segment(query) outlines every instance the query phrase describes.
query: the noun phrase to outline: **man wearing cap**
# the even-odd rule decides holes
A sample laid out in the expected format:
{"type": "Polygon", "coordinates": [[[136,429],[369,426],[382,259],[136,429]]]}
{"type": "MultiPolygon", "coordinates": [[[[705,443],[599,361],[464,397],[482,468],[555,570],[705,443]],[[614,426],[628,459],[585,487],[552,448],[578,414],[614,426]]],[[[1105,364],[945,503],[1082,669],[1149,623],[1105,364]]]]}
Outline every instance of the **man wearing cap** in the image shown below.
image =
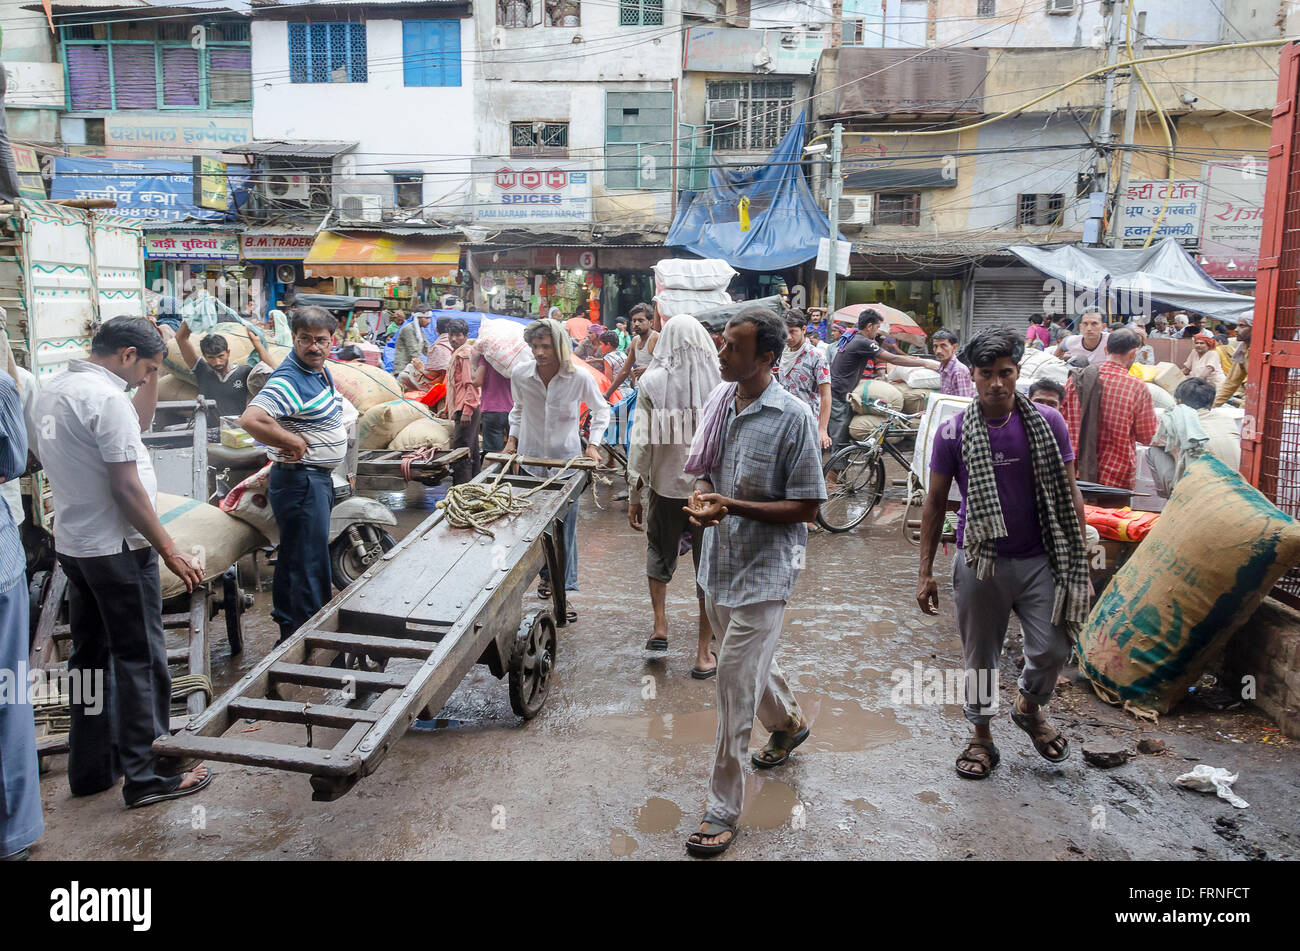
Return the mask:
{"type": "Polygon", "coordinates": [[[1240,390],[1245,389],[1253,320],[1253,315],[1246,315],[1239,319],[1235,332],[1239,344],[1233,354],[1231,366],[1224,381],[1220,386],[1213,404],[1215,408],[1223,405],[1240,390]]]}

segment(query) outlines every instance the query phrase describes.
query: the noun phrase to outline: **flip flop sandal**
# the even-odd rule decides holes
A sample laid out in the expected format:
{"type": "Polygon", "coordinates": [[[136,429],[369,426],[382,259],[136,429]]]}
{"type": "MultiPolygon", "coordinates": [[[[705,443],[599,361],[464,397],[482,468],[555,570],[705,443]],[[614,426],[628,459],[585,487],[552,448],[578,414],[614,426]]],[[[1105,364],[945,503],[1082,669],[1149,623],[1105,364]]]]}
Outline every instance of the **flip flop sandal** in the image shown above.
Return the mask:
{"type": "Polygon", "coordinates": [[[996,746],[991,744],[973,743],[968,743],[957,759],[955,769],[958,775],[965,779],[972,780],[980,780],[987,779],[993,769],[997,767],[1000,762],[1000,754],[996,746]],[[980,772],[963,770],[960,765],[965,762],[974,764],[984,771],[980,772]],[[987,759],[987,763],[971,754],[972,750],[983,751],[987,759]]]}
{"type": "Polygon", "coordinates": [[[1036,729],[1044,721],[1017,711],[1013,705],[1011,716],[1013,723],[1023,730],[1029,736],[1036,751],[1046,760],[1053,763],[1059,763],[1068,759],[1070,748],[1068,738],[1057,728],[1055,737],[1044,739],[1034,734],[1036,729]],[[1054,756],[1050,753],[1049,744],[1054,741],[1058,736],[1064,743],[1059,754],[1054,756]]]}
{"type": "Polygon", "coordinates": [[[544,600],[549,599],[552,593],[550,587],[544,583],[538,585],[536,592],[537,597],[544,600]]]}
{"type": "Polygon", "coordinates": [[[655,652],[666,652],[668,648],[668,643],[666,637],[652,637],[644,644],[644,650],[655,652]]]}
{"type": "Polygon", "coordinates": [[[134,809],[170,800],[181,798],[198,792],[210,784],[214,774],[210,772],[206,777],[192,786],[184,788],[179,787],[184,777],[178,777],[177,784],[168,791],[147,794],[127,804],[128,808],[134,809]]]}
{"type": "Polygon", "coordinates": [[[698,668],[692,668],[690,674],[693,679],[702,680],[707,680],[716,676],[717,670],[716,666],[706,670],[698,668]]]}
{"type": "Polygon", "coordinates": [[[734,825],[722,822],[706,814],[703,821],[707,831],[691,833],[693,836],[712,837],[721,835],[725,832],[731,832],[730,837],[723,843],[711,844],[695,841],[688,837],[685,844],[688,852],[701,857],[713,857],[726,851],[736,839],[737,831],[734,825]]]}
{"type": "Polygon", "coordinates": [[[751,755],[752,761],[756,767],[766,769],[781,765],[788,759],[790,755],[808,736],[811,729],[805,724],[799,731],[792,735],[784,731],[777,731],[771,734],[767,744],[762,751],[751,755]],[[778,750],[784,750],[783,755],[778,759],[764,759],[760,754],[774,752],[778,750]]]}
{"type": "Polygon", "coordinates": [[[578,617],[577,611],[571,608],[566,608],[565,616],[566,624],[576,621],[578,617]]]}

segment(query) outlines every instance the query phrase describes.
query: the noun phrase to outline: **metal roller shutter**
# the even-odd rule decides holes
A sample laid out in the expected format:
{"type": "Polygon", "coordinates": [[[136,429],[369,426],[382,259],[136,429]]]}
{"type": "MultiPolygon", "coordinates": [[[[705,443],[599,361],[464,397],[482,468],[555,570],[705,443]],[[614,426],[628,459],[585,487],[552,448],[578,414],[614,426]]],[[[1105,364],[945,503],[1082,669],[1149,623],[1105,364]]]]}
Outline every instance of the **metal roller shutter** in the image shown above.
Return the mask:
{"type": "Polygon", "coordinates": [[[1019,268],[976,268],[974,275],[972,294],[972,306],[964,339],[968,340],[985,329],[1005,325],[1022,333],[1027,329],[1029,315],[1044,312],[1046,295],[1043,276],[1029,269],[1019,268]]]}

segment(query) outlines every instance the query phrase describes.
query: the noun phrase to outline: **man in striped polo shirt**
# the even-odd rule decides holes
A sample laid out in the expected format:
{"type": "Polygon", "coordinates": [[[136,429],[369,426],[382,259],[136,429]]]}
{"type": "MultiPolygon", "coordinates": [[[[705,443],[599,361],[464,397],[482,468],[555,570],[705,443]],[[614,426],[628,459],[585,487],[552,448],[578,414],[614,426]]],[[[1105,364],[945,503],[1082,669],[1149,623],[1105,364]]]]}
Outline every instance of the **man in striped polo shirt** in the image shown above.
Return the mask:
{"type": "Polygon", "coordinates": [[[347,445],[343,400],[325,366],[337,322],[327,310],[315,306],[295,309],[291,322],[293,351],[270,376],[240,418],[241,426],[268,449],[272,464],[268,495],[281,537],[273,581],[273,616],[280,628],[280,643],[289,637],[331,598],[331,572],[328,544],[329,515],[333,502],[332,472],[345,457],[347,445]]]}

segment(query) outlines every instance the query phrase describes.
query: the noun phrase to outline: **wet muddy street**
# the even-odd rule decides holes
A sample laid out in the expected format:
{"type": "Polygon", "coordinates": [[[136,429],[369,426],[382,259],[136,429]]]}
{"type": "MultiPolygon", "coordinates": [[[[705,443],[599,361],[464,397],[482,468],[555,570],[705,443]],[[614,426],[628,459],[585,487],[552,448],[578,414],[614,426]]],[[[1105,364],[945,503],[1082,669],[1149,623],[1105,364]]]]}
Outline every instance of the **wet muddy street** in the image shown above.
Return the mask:
{"type": "MultiPolygon", "coordinates": [[[[723,859],[867,858],[1048,859],[1296,858],[1300,851],[1294,808],[1300,796],[1300,744],[1285,741],[1266,718],[1250,710],[1215,712],[1188,703],[1155,726],[1102,704],[1071,667],[1050,710],[1071,741],[1071,758],[1059,767],[1041,759],[1005,714],[1013,695],[1020,641],[1014,620],[1002,671],[1002,712],[993,725],[1003,762],[986,782],[963,781],[952,767],[969,729],[957,705],[895,697],[896,671],[961,667],[949,587],[940,581],[941,616],[923,617],[914,602],[917,551],[900,534],[901,503],[890,500],[850,535],[813,535],[777,656],[813,726],[809,740],[780,769],[749,772],[739,840],[723,859]],[[1172,780],[1199,762],[1241,773],[1234,788],[1251,806],[1240,810],[1215,797],[1175,788],[1172,780]],[[1105,771],[1084,763],[1080,749],[1085,740],[1133,746],[1144,736],[1164,739],[1169,749],[1105,771]]],[[[511,712],[505,683],[477,666],[436,719],[409,730],[375,772],[336,803],[313,802],[307,776],[214,762],[214,784],[197,797],[134,812],[125,812],[119,789],[85,799],[69,797],[65,757],[51,757],[42,781],[47,829],[32,858],[179,859],[582,858],[679,859],[702,813],[716,725],[714,682],[692,680],[696,609],[687,556],[669,590],[670,648],[666,657],[643,652],[651,621],[645,578],[645,540],[627,525],[624,504],[611,501],[620,480],[584,496],[579,534],[581,591],[572,599],[580,620],[560,632],[556,673],[546,707],[525,725],[511,712]]],[[[221,690],[264,656],[275,636],[265,592],[245,623],[246,650],[232,661],[220,636],[213,646],[214,676],[221,690]]],[[[382,498],[398,511],[403,535],[431,513],[438,491],[416,487],[382,498]]],[[[939,557],[936,576],[950,568],[952,551],[939,557]]],[[[253,722],[246,729],[300,729],[253,722]]],[[[762,746],[766,733],[756,727],[752,747],[762,746]]]]}

